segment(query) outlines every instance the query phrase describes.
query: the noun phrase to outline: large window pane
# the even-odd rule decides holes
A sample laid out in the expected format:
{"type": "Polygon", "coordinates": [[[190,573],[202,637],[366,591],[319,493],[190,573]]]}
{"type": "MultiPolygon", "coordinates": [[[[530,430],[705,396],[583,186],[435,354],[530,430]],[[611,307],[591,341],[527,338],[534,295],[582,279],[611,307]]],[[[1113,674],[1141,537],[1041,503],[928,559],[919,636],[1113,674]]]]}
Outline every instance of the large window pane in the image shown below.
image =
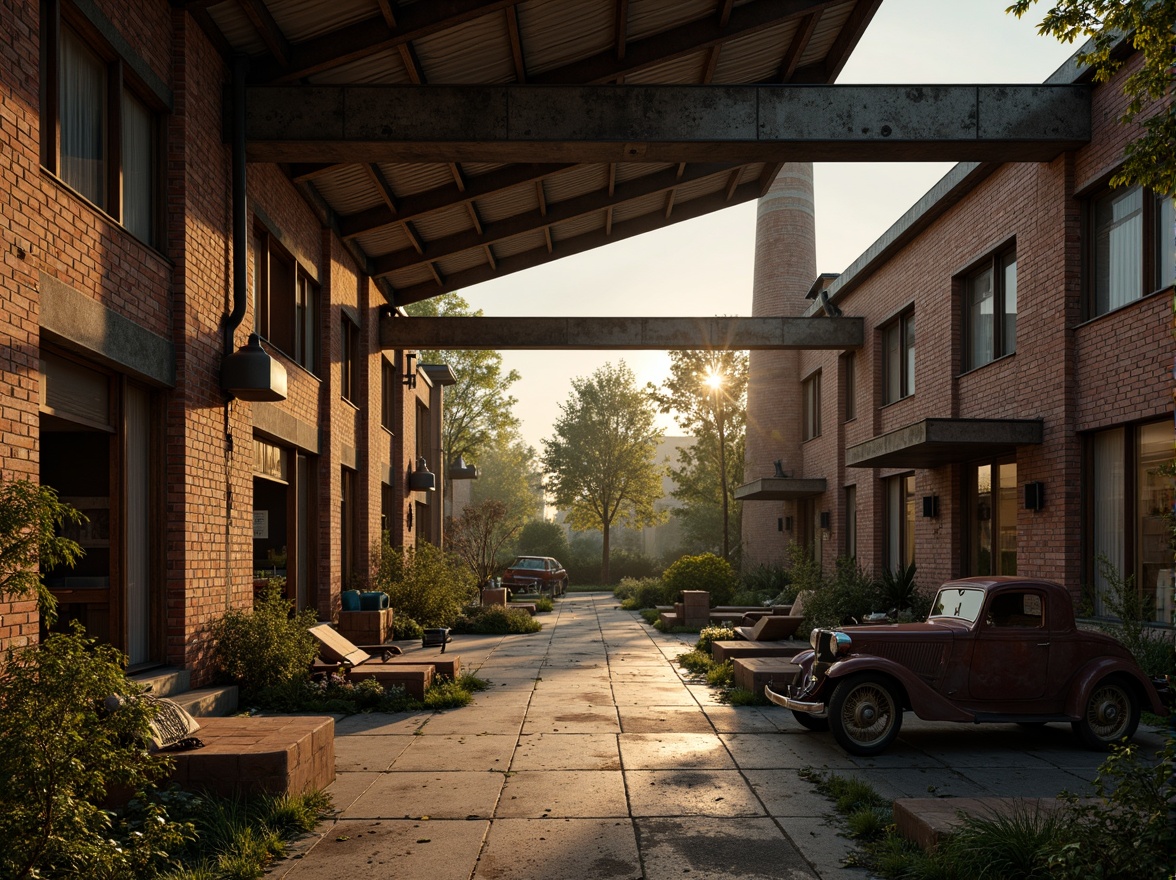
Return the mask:
{"type": "Polygon", "coordinates": [[[105,207],[107,174],[106,133],[107,105],[107,76],[105,64],[85,46],[77,35],[65,28],[62,33],[59,90],[60,128],[60,176],[68,184],[95,204],[105,207]]]}
{"type": "Polygon", "coordinates": [[[1173,199],[1156,195],[1156,239],[1155,248],[1157,263],[1155,270],[1156,286],[1157,290],[1173,286],[1176,275],[1176,211],[1173,199]]]}
{"type": "Polygon", "coordinates": [[[1108,586],[1097,563],[1100,558],[1105,558],[1112,567],[1122,573],[1125,563],[1124,530],[1125,508],[1124,492],[1125,486],[1125,433],[1122,428],[1095,434],[1093,445],[1093,549],[1095,558],[1094,577],[1096,591],[1095,612],[1101,615],[1109,613],[1101,598],[1108,586]]]}
{"type": "Polygon", "coordinates": [[[993,522],[992,487],[992,468],[989,464],[977,467],[975,483],[976,501],[974,515],[973,543],[974,548],[973,573],[979,577],[994,574],[992,527],[993,522]]]}
{"type": "Polygon", "coordinates": [[[123,125],[122,142],[123,170],[122,174],[123,224],[127,229],[143,241],[153,244],[153,207],[155,203],[155,182],[154,178],[155,160],[154,123],[151,115],[145,107],[128,93],[124,92],[123,103],[123,125]]]}
{"type": "Polygon", "coordinates": [[[904,378],[904,396],[913,395],[915,390],[915,325],[913,313],[903,319],[905,359],[906,374],[904,378]]]}
{"type": "Polygon", "coordinates": [[[1017,531],[1018,501],[1017,468],[1015,462],[998,465],[998,504],[996,525],[998,530],[998,567],[996,573],[1003,575],[1017,575],[1017,531]]]}
{"type": "Polygon", "coordinates": [[[1006,355],[1016,352],[1017,295],[1016,253],[1005,254],[1002,260],[1003,288],[1003,337],[1001,351],[1002,355],[1006,355]]]}
{"type": "Polygon", "coordinates": [[[1143,286],[1141,257],[1143,236],[1143,192],[1138,186],[1127,190],[1112,192],[1095,202],[1093,270],[1096,314],[1102,314],[1140,298],[1143,286]]]}
{"type": "Polygon", "coordinates": [[[1137,521],[1139,572],[1138,584],[1145,607],[1154,610],[1153,619],[1166,623],[1172,623],[1172,580],[1173,560],[1165,514],[1172,507],[1173,493],[1171,480],[1160,473],[1160,466],[1173,458],[1173,428],[1171,420],[1140,427],[1138,436],[1137,521]]]}
{"type": "Polygon", "coordinates": [[[994,291],[992,266],[969,278],[968,285],[969,369],[989,363],[993,360],[995,347],[994,320],[994,291]]]}

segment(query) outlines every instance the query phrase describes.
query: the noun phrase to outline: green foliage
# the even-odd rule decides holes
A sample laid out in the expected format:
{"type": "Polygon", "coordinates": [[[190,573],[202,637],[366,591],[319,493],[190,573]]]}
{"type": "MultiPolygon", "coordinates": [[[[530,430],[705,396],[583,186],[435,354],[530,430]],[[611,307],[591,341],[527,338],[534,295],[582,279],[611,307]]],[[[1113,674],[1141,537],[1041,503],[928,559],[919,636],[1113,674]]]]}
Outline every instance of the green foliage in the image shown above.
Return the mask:
{"type": "Polygon", "coordinates": [[[387,593],[394,612],[394,622],[403,615],[424,627],[448,626],[477,594],[476,582],[468,569],[453,556],[426,542],[417,547],[392,548],[385,537],[379,550],[378,569],[374,579],[374,587],[387,593]]]}
{"type": "Polygon", "coordinates": [[[883,597],[878,582],[852,558],[842,557],[837,560],[834,576],[826,581],[820,589],[805,598],[804,611],[806,627],[837,626],[861,621],[868,613],[885,610],[886,601],[883,597]]]}
{"type": "Polygon", "coordinates": [[[719,625],[710,625],[700,630],[699,638],[695,646],[696,650],[709,654],[715,641],[733,640],[735,636],[734,630],[731,626],[719,625]]]}
{"type": "Polygon", "coordinates": [[[468,705],[472,698],[471,693],[458,682],[448,678],[444,678],[432,684],[425,694],[424,707],[431,710],[440,710],[458,708],[468,705]]]}
{"type": "MultiPolygon", "coordinates": [[[[820,563],[814,558],[809,549],[793,541],[788,548],[788,554],[790,563],[789,570],[791,581],[789,591],[793,598],[801,592],[817,593],[826,585],[826,580],[823,574],[820,563]]],[[[788,601],[781,601],[779,596],[772,604],[788,604],[788,601]]]]}
{"type": "Polygon", "coordinates": [[[60,567],[72,567],[84,552],[78,543],[59,534],[69,526],[83,522],[87,519],[71,506],[60,501],[54,489],[22,479],[0,482],[0,596],[36,599],[41,617],[47,622],[56,620],[56,601],[42,579],[41,572],[60,567]]]}
{"type": "Polygon", "coordinates": [[[896,569],[884,569],[879,583],[880,597],[887,609],[897,612],[911,609],[917,600],[918,588],[915,578],[917,568],[915,563],[911,562],[907,567],[896,569]]]}
{"type": "MultiPolygon", "coordinates": [[[[476,462],[480,476],[471,485],[471,500],[476,504],[491,500],[501,502],[505,508],[507,523],[520,529],[542,511],[542,486],[534,449],[512,434],[496,434],[484,445],[476,462]]],[[[526,553],[533,555],[557,555],[552,553],[519,550],[513,541],[506,546],[507,554],[526,553]]]]}
{"type": "Polygon", "coordinates": [[[423,638],[424,632],[424,628],[418,623],[410,617],[394,614],[393,619],[393,640],[414,640],[423,638]]]}
{"type": "Polygon", "coordinates": [[[706,672],[706,679],[709,686],[716,687],[730,687],[733,682],[733,661],[726,660],[720,663],[714,663],[710,669],[706,672]]]}
{"type": "MultiPolygon", "coordinates": [[[[1144,56],[1142,66],[1123,80],[1123,93],[1130,99],[1120,122],[1137,124],[1142,131],[1126,148],[1124,164],[1112,179],[1112,185],[1142,184],[1170,196],[1176,195],[1176,105],[1159,107],[1164,98],[1173,96],[1176,64],[1176,42],[1172,37],[1172,24],[1176,19],[1176,0],[1053,0],[1053,5],[1038,26],[1038,32],[1067,43],[1092,38],[1091,50],[1078,53],[1078,63],[1093,69],[1095,81],[1108,82],[1122,66],[1123,60],[1115,51],[1120,38],[1127,35],[1131,45],[1144,56]]],[[[1016,0],[1007,10],[1021,18],[1038,0],[1016,0]]]]}
{"type": "Polygon", "coordinates": [[[539,596],[533,603],[536,609],[536,613],[551,613],[554,609],[554,603],[552,598],[548,596],[539,596]]]}
{"type": "Polygon", "coordinates": [[[543,625],[525,610],[495,605],[468,608],[453,621],[453,632],[461,634],[523,634],[539,632],[543,625]]]}
{"type": "Polygon", "coordinates": [[[214,643],[212,653],[213,663],[220,672],[239,685],[242,700],[248,703],[257,699],[266,690],[294,682],[306,681],[309,676],[309,667],[317,655],[318,644],[308,632],[317,622],[317,615],[310,608],[293,614],[293,605],[282,593],[285,578],[270,579],[251,611],[233,610],[211,625],[209,631],[214,643]]]}
{"type": "Polygon", "coordinates": [[[871,840],[882,836],[891,820],[892,816],[890,808],[879,808],[863,807],[847,815],[846,820],[849,836],[854,839],[871,840]]]}
{"type": "Polygon", "coordinates": [[[670,597],[667,589],[660,578],[646,577],[648,578],[623,578],[620,584],[614,590],[614,594],[622,603],[622,608],[629,610],[634,610],[653,607],[660,604],[670,604],[670,597]]]}
{"type": "Polygon", "coordinates": [[[1004,880],[1011,877],[1020,880],[1050,880],[1058,876],[1049,866],[1052,851],[1073,831],[1068,818],[1061,811],[1031,809],[1019,802],[1010,812],[984,816],[971,816],[939,846],[935,860],[947,876],[980,880],[1004,880]]]}
{"type": "Polygon", "coordinates": [[[654,608],[648,608],[646,609],[641,609],[640,614],[647,624],[651,625],[655,625],[660,622],[660,612],[654,608]]]}
{"type": "Polygon", "coordinates": [[[450,519],[447,534],[447,545],[454,555],[466,565],[477,584],[483,584],[503,568],[498,559],[502,547],[509,542],[521,527],[521,521],[509,516],[506,504],[497,500],[487,500],[467,505],[456,519],[450,519]]]}
{"type": "Polygon", "coordinates": [[[724,702],[734,707],[747,706],[758,706],[771,705],[762,692],[758,694],[750,690],[743,688],[730,688],[723,693],[720,698],[724,702]]]}
{"type": "Polygon", "coordinates": [[[773,604],[789,604],[794,600],[797,591],[793,584],[789,571],[782,565],[762,563],[750,568],[741,575],[741,590],[773,598],[773,604]]]}
{"type": "Polygon", "coordinates": [[[682,557],[667,568],[661,577],[669,594],[674,595],[684,590],[704,590],[709,592],[711,606],[728,604],[735,588],[736,580],[730,564],[724,559],[711,553],[682,557]]]}
{"type": "Polygon", "coordinates": [[[670,375],[659,388],[650,384],[646,389],[661,413],[673,413],[676,423],[696,442],[679,448],[677,466],[670,466],[676,485],[673,495],[681,504],[673,513],[681,523],[686,546],[696,550],[711,551],[737,563],[740,549],[742,505],[734,502],[734,489],[743,482],[748,354],[744,351],[678,351],[670,353],[670,375]]]}
{"type": "Polygon", "coordinates": [[[567,523],[578,530],[600,530],[602,537],[601,581],[609,583],[609,530],[614,524],[638,528],[664,520],[664,514],[653,507],[662,494],[661,469],[654,461],[654,451],[662,432],[655,425],[655,414],[647,397],[637,388],[632,371],[622,362],[616,367],[608,363],[586,378],[573,379],[573,389],[553,427],[553,438],[543,440],[543,466],[548,476],[547,490],[559,507],[567,512],[567,523]]]}
{"type": "Polygon", "coordinates": [[[563,528],[553,521],[535,519],[527,522],[520,531],[517,543],[517,552],[522,555],[533,555],[553,557],[566,563],[570,553],[570,546],[563,528]]]}
{"type": "Polygon", "coordinates": [[[330,713],[351,714],[376,711],[390,713],[403,712],[420,706],[401,687],[384,687],[376,679],[351,680],[338,672],[312,679],[307,678],[276,684],[257,693],[251,703],[268,711],[293,714],[300,713],[330,713]]]}
{"type": "Polygon", "coordinates": [[[41,646],[8,650],[0,686],[0,824],[0,877],[105,877],[132,880],[168,861],[168,852],[186,832],[153,809],[121,818],[100,808],[111,786],[136,790],[152,784],[168,770],[168,760],[145,751],[153,705],[133,697],[139,692],[124,678],[124,658],[115,648],[86,639],[77,625],[70,634],[52,634],[41,646]],[[127,698],[120,707],[108,713],[104,701],[113,694],[127,698]]]}
{"type": "Polygon", "coordinates": [[[696,649],[679,655],[675,660],[680,667],[697,676],[706,676],[715,665],[710,654],[696,649]]]}
{"type": "Polygon", "coordinates": [[[1103,606],[1118,619],[1114,624],[1100,623],[1099,628],[1118,639],[1131,653],[1146,675],[1158,677],[1173,672],[1176,655],[1168,632],[1149,626],[1154,614],[1153,595],[1137,590],[1134,574],[1124,578],[1118,569],[1101,553],[1097,559],[1098,569],[1105,587],[1100,593],[1103,606]]]}

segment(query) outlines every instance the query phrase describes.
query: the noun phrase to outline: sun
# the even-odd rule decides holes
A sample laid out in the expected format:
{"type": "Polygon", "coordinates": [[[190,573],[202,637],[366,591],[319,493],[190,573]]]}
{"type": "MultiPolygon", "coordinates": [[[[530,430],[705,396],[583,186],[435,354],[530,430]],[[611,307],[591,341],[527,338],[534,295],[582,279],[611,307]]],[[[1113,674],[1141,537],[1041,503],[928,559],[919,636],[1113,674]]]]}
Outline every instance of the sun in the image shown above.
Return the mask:
{"type": "Polygon", "coordinates": [[[722,386],[724,379],[722,373],[715,371],[709,371],[704,377],[704,383],[712,390],[717,390],[722,386]]]}

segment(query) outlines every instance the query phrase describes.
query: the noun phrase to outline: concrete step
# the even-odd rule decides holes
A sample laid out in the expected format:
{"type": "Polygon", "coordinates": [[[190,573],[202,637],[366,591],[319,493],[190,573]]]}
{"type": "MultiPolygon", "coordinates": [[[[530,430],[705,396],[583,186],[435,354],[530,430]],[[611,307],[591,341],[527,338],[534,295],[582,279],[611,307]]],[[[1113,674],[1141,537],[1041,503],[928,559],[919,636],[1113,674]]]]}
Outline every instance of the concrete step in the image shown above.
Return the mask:
{"type": "Polygon", "coordinates": [[[172,696],[173,700],[192,715],[198,717],[213,717],[226,716],[236,711],[238,707],[238,687],[234,685],[189,690],[172,696]]]}
{"type": "Polygon", "coordinates": [[[127,676],[130,680],[149,688],[149,692],[155,696],[171,698],[190,689],[191,685],[191,678],[190,671],[171,667],[163,667],[127,676]]]}
{"type": "Polygon", "coordinates": [[[1021,811],[1030,815],[1055,811],[1066,802],[1053,798],[970,797],[952,797],[948,798],[900,798],[893,801],[893,815],[898,832],[925,850],[934,849],[945,836],[950,835],[964,820],[965,816],[989,818],[1021,811]]]}

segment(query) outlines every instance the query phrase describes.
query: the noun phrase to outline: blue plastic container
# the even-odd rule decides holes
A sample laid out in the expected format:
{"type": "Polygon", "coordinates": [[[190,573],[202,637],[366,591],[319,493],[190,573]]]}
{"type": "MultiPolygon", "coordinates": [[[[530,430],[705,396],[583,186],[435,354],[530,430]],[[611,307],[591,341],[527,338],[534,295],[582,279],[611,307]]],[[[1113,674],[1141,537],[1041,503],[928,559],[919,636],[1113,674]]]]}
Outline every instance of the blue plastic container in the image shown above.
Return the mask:
{"type": "Polygon", "coordinates": [[[342,611],[357,611],[361,610],[361,599],[359,590],[346,590],[341,593],[342,611]]]}
{"type": "Polygon", "coordinates": [[[359,594],[359,610],[370,611],[376,611],[385,609],[389,607],[389,599],[387,594],[381,591],[366,591],[359,594]]]}

